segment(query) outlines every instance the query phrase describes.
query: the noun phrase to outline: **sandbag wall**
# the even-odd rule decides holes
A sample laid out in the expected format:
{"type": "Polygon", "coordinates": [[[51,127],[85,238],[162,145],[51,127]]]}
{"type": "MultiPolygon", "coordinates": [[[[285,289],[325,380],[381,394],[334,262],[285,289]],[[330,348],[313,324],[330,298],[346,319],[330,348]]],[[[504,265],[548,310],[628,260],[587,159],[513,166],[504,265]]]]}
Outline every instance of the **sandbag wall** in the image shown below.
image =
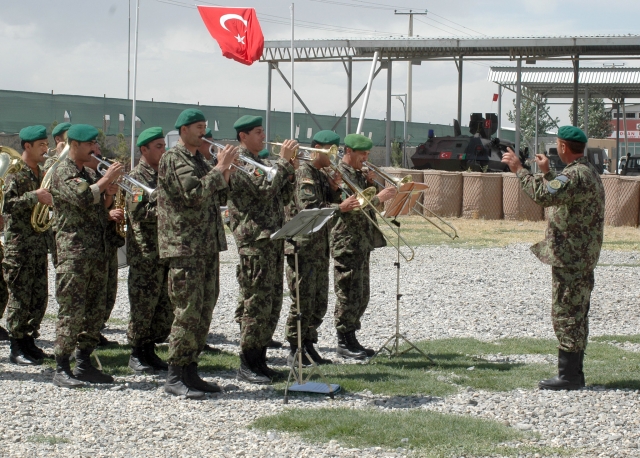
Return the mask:
{"type": "Polygon", "coordinates": [[[520,184],[520,180],[514,173],[503,173],[503,188],[502,195],[504,219],[508,220],[529,221],[541,221],[544,217],[544,209],[533,201],[527,194],[523,192],[520,184]]]}

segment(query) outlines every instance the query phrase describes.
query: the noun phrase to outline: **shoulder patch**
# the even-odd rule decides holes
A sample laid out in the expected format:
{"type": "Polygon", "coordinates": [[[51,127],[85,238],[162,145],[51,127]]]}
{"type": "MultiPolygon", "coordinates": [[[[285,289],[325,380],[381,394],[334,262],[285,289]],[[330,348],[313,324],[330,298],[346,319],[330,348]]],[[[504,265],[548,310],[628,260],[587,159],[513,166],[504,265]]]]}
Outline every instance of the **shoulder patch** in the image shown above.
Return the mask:
{"type": "Polygon", "coordinates": [[[559,175],[554,179],[552,180],[547,183],[547,189],[549,193],[553,194],[557,193],[558,190],[562,189],[569,180],[567,176],[563,175],[559,175]]]}
{"type": "Polygon", "coordinates": [[[313,179],[309,178],[301,178],[300,181],[301,184],[307,184],[314,185],[315,183],[313,179]]]}

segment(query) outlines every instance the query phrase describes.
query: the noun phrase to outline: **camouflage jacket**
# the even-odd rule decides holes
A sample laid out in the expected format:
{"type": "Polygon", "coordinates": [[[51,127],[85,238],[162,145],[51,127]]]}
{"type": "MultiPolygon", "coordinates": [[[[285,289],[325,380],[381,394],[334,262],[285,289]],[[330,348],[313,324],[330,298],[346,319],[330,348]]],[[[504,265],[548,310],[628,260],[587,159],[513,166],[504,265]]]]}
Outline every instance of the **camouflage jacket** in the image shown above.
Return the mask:
{"type": "Polygon", "coordinates": [[[594,270],[599,258],[603,237],[605,196],[602,182],[596,170],[588,161],[586,157],[581,157],[566,166],[560,175],[552,171],[544,175],[540,174],[533,175],[524,168],[518,172],[522,188],[536,203],[549,208],[549,221],[544,240],[534,245],[531,250],[542,262],[557,267],[569,268],[580,271],[594,270]]]}
{"type": "Polygon", "coordinates": [[[42,254],[47,252],[47,239],[50,235],[50,231],[39,233],[35,231],[31,225],[31,218],[32,212],[38,201],[35,191],[40,187],[44,173],[39,165],[37,177],[29,166],[24,163],[21,171],[7,176],[4,187],[5,239],[5,253],[10,254],[21,254],[26,255],[27,253],[42,254]]]}
{"type": "Polygon", "coordinates": [[[113,242],[114,237],[118,237],[115,231],[115,223],[108,220],[108,211],[104,205],[104,196],[94,184],[98,181],[94,171],[86,167],[79,169],[71,158],[67,158],[61,161],[53,174],[51,188],[54,204],[54,212],[53,229],[56,234],[56,247],[59,265],[66,260],[85,259],[107,260],[107,249],[113,242]]]}
{"type": "Polygon", "coordinates": [[[53,164],[57,162],[59,155],[56,153],[54,156],[50,157],[47,158],[44,164],[43,168],[45,173],[50,169],[53,164]]]}
{"type": "Polygon", "coordinates": [[[259,254],[259,249],[256,245],[257,242],[269,240],[271,235],[283,226],[284,218],[284,206],[290,202],[292,196],[295,177],[295,171],[293,167],[288,161],[281,159],[270,161],[254,157],[248,150],[241,146],[239,151],[242,155],[253,158],[256,162],[269,166],[278,168],[277,174],[272,181],[268,182],[264,173],[257,168],[252,175],[236,170],[230,178],[230,194],[228,203],[231,229],[237,245],[239,254],[246,255],[259,254]]]}
{"type": "MultiPolygon", "coordinates": [[[[338,209],[338,205],[341,201],[340,191],[333,191],[324,172],[315,168],[310,162],[302,162],[296,173],[296,179],[295,188],[292,199],[285,209],[286,222],[290,220],[297,215],[300,211],[305,209],[334,208],[338,209]]],[[[293,237],[300,249],[305,251],[307,258],[315,253],[320,257],[329,258],[329,224],[325,224],[322,229],[314,233],[293,237]]],[[[285,242],[285,254],[294,254],[293,246],[285,242]]]]}
{"type": "Polygon", "coordinates": [[[181,143],[163,154],[159,166],[158,175],[157,204],[158,246],[160,258],[200,256],[208,256],[227,249],[218,201],[214,198],[216,194],[221,201],[226,201],[228,187],[222,173],[210,167],[198,151],[194,156],[181,143]]]}
{"type": "MultiPolygon", "coordinates": [[[[140,189],[135,189],[136,193],[133,195],[127,194],[126,203],[127,233],[127,256],[129,264],[139,259],[154,260],[159,259],[158,244],[157,192],[150,196],[140,189]]],[[[151,167],[142,156],[137,166],[128,175],[151,188],[157,188],[158,172],[151,167]]]]}
{"type": "MultiPolygon", "coordinates": [[[[379,247],[385,246],[386,242],[378,227],[371,222],[363,213],[365,210],[372,220],[376,222],[376,214],[370,206],[344,213],[336,212],[332,222],[331,241],[331,253],[334,258],[346,254],[365,253],[379,247]]],[[[347,177],[362,190],[372,186],[368,183],[364,173],[341,161],[338,168],[342,175],[347,177]]],[[[370,203],[377,205],[381,202],[375,196],[370,203]]]]}

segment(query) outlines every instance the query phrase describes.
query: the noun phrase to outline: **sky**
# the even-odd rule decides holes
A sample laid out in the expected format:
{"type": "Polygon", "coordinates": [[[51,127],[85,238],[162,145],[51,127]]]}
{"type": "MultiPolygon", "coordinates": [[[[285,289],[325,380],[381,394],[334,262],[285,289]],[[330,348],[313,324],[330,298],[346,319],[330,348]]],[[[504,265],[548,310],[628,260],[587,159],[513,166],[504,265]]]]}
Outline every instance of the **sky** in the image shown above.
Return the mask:
{"type": "MultiPolygon", "coordinates": [[[[129,7],[131,2],[131,80],[133,76],[133,49],[136,0],[0,0],[0,89],[9,90],[126,98],[128,77],[129,7]]],[[[639,33],[640,1],[636,0],[495,0],[485,1],[377,0],[297,0],[295,4],[296,38],[360,38],[407,35],[408,17],[394,14],[394,10],[428,11],[426,16],[414,16],[414,34],[423,37],[484,37],[565,36],[639,33]]],[[[211,38],[196,8],[196,4],[255,8],[266,40],[290,40],[290,0],[229,0],[225,3],[182,0],[140,0],[137,99],[143,100],[265,109],[267,100],[267,65],[259,62],[246,66],[223,57],[217,43],[211,38]]],[[[413,68],[413,121],[450,124],[457,113],[457,71],[453,62],[425,62],[413,68]]],[[[314,114],[340,115],[346,108],[347,79],[342,63],[300,63],[295,66],[295,85],[297,91],[314,114]]],[[[498,105],[491,100],[498,87],[486,79],[491,62],[465,62],[463,86],[463,124],[468,124],[468,112],[496,112],[498,105]]],[[[386,115],[386,76],[383,70],[374,82],[367,113],[368,118],[384,119],[386,115]]],[[[274,71],[271,107],[281,111],[290,111],[290,91],[274,71]]],[[[392,90],[394,94],[406,93],[406,63],[398,63],[393,66],[392,90]]],[[[368,63],[354,63],[353,95],[366,83],[370,67],[368,63]]],[[[551,106],[551,115],[560,117],[562,123],[569,123],[568,106],[551,106]]],[[[510,126],[505,114],[512,106],[513,94],[505,93],[502,126],[510,126]]],[[[393,99],[391,119],[401,121],[403,117],[402,103],[393,99]]],[[[281,69],[288,78],[290,64],[281,64],[281,69]]],[[[627,67],[640,66],[640,62],[624,61],[627,67]]],[[[360,113],[360,102],[353,109],[355,119],[360,113]]],[[[600,67],[607,62],[592,61],[588,65],[600,67]]],[[[510,62],[495,62],[494,65],[516,65],[510,62]]],[[[296,102],[295,111],[303,111],[302,105],[296,102]]]]}

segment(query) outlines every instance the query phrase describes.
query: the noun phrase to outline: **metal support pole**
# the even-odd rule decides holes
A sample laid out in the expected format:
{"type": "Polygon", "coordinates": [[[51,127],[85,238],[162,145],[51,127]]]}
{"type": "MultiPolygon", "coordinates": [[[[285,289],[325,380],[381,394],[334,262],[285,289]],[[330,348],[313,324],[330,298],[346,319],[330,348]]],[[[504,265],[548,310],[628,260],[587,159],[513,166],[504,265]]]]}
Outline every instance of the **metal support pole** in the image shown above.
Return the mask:
{"type": "Polygon", "coordinates": [[[579,60],[577,55],[576,55],[573,63],[574,67],[573,104],[573,126],[578,127],[578,97],[579,75],[579,60]]]}
{"type": "Polygon", "coordinates": [[[131,0],[129,0],[128,19],[128,59],[127,70],[128,74],[127,83],[127,99],[130,99],[130,64],[131,60],[130,56],[131,46],[131,15],[130,11],[131,7],[131,0]]]}
{"type": "Polygon", "coordinates": [[[585,87],[584,106],[584,133],[588,140],[589,136],[589,112],[588,114],[589,108],[589,91],[588,87],[585,87]]]}
{"type": "Polygon", "coordinates": [[[392,140],[391,137],[391,101],[392,79],[392,63],[391,59],[388,60],[387,75],[387,100],[386,123],[386,151],[385,166],[389,167],[391,163],[392,140]]]}
{"type": "Polygon", "coordinates": [[[502,88],[501,84],[498,84],[499,91],[498,94],[498,118],[497,137],[500,138],[501,136],[501,126],[502,106],[502,88]]]}
{"type": "Polygon", "coordinates": [[[629,153],[628,142],[627,126],[626,109],[625,100],[623,97],[621,100],[622,103],[623,117],[624,141],[625,143],[625,155],[629,153]]]}
{"type": "MultiPolygon", "coordinates": [[[[411,120],[412,108],[412,62],[410,59],[407,64],[408,65],[407,72],[407,86],[406,109],[409,120],[411,120]]],[[[413,14],[409,14],[409,25],[408,36],[411,37],[413,36],[413,14]]]]}
{"type": "Polygon", "coordinates": [[[130,151],[131,157],[131,169],[135,168],[135,149],[136,141],[135,143],[136,125],[136,102],[137,80],[137,68],[138,46],[139,15],[139,6],[140,0],[136,0],[136,23],[135,36],[134,59],[133,91],[132,115],[131,126],[131,147],[130,151]]]}
{"type": "Polygon", "coordinates": [[[268,67],[267,92],[267,107],[265,117],[265,127],[266,141],[271,141],[271,107],[272,85],[272,63],[267,61],[268,67]]]}
{"type": "Polygon", "coordinates": [[[377,49],[374,54],[371,67],[364,99],[358,124],[356,133],[361,133],[365,116],[373,81],[375,70],[380,53],[377,49]]]}
{"type": "Polygon", "coordinates": [[[619,173],[618,166],[620,157],[620,100],[618,100],[617,103],[617,114],[616,143],[616,158],[615,169],[617,175],[619,173]]]}
{"type": "Polygon", "coordinates": [[[347,96],[348,102],[347,106],[346,125],[346,130],[345,135],[351,134],[351,118],[352,96],[352,84],[353,66],[352,57],[349,57],[347,66],[348,70],[348,77],[347,96]]]}
{"type": "Polygon", "coordinates": [[[517,70],[516,93],[516,108],[515,131],[515,153],[519,155],[520,147],[521,125],[520,119],[521,117],[522,86],[522,58],[518,58],[517,63],[517,70]]]}
{"type": "Polygon", "coordinates": [[[403,134],[403,150],[402,167],[407,168],[406,146],[407,140],[407,104],[403,104],[404,112],[403,134]]]}
{"type": "Polygon", "coordinates": [[[294,107],[295,99],[294,72],[294,64],[295,60],[294,47],[294,3],[292,3],[290,8],[291,10],[291,126],[290,139],[294,139],[295,137],[294,107]]]}
{"type": "Polygon", "coordinates": [[[536,103],[535,118],[535,137],[534,154],[538,154],[538,140],[539,120],[539,103],[536,103]]]}
{"type": "Polygon", "coordinates": [[[461,119],[462,105],[462,92],[463,70],[463,56],[459,56],[458,71],[458,107],[457,116],[458,122],[462,125],[461,119]]]}

